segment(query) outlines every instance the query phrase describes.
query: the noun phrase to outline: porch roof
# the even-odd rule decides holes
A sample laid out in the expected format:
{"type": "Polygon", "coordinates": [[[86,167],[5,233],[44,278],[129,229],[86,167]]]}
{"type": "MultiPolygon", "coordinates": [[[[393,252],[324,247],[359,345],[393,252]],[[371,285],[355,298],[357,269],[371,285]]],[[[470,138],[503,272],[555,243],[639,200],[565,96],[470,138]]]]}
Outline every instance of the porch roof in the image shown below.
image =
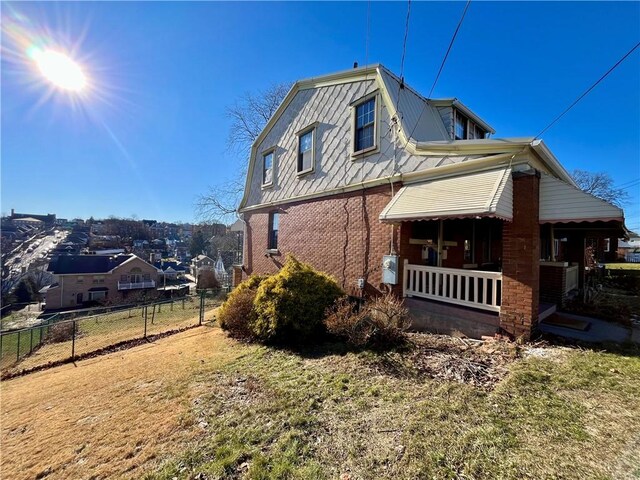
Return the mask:
{"type": "Polygon", "coordinates": [[[624,213],[620,208],[583,191],[556,178],[542,173],[540,181],[539,219],[540,223],[594,222],[599,221],[617,221],[624,222],[624,213]]]}
{"type": "Polygon", "coordinates": [[[447,177],[403,186],[384,209],[379,217],[381,221],[423,220],[477,217],[495,217],[511,221],[513,217],[512,197],[513,193],[513,184],[510,167],[484,171],[479,171],[457,176],[447,177]]]}

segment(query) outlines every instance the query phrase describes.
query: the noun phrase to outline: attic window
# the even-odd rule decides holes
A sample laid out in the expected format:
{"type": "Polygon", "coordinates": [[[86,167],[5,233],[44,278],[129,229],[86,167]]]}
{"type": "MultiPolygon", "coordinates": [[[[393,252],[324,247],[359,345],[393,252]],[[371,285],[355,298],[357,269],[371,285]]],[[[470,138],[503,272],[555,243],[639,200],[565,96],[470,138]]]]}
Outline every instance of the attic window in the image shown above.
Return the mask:
{"type": "Polygon", "coordinates": [[[310,128],[305,130],[298,135],[298,148],[297,171],[298,174],[305,174],[313,171],[314,167],[315,131],[315,127],[310,128]]]}
{"type": "Polygon", "coordinates": [[[273,185],[274,169],[274,159],[275,149],[272,149],[263,154],[263,161],[262,182],[262,186],[265,187],[273,185]]]}
{"type": "Polygon", "coordinates": [[[457,110],[454,110],[455,117],[454,130],[454,140],[483,139],[486,137],[486,131],[480,127],[473,121],[468,118],[457,110]]]}
{"type": "Polygon", "coordinates": [[[376,109],[376,98],[375,96],[355,105],[354,140],[354,152],[358,153],[375,147],[375,131],[376,109]]]}

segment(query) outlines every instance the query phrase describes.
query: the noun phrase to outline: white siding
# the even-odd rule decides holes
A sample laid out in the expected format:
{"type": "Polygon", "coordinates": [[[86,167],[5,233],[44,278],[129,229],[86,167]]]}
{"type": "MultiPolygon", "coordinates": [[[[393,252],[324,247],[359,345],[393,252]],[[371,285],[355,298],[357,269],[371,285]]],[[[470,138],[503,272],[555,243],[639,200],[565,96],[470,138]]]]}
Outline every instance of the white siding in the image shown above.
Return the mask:
{"type": "Polygon", "coordinates": [[[509,220],[513,219],[512,206],[512,184],[511,171],[508,167],[501,169],[477,172],[458,176],[436,179],[431,181],[403,186],[380,215],[381,220],[429,219],[444,218],[467,217],[479,215],[484,216],[494,216],[509,220]]]}
{"type": "Polygon", "coordinates": [[[379,151],[360,158],[351,159],[352,147],[351,104],[359,99],[380,89],[376,74],[372,72],[370,80],[304,89],[298,92],[256,148],[257,160],[261,159],[261,153],[275,146],[273,187],[262,189],[262,161],[253,161],[253,171],[249,172],[249,188],[245,208],[322,192],[399,173],[408,173],[466,161],[482,156],[413,156],[402,150],[403,144],[395,148],[391,141],[389,108],[384,103],[381,95],[377,95],[379,111],[378,126],[380,133],[380,147],[379,151]],[[312,173],[299,177],[296,170],[297,132],[316,122],[315,167],[312,173]]]}
{"type": "Polygon", "coordinates": [[[584,192],[554,177],[542,173],[540,184],[540,223],[576,222],[587,221],[605,221],[616,220],[623,221],[624,215],[621,209],[611,204],[584,192]]]}

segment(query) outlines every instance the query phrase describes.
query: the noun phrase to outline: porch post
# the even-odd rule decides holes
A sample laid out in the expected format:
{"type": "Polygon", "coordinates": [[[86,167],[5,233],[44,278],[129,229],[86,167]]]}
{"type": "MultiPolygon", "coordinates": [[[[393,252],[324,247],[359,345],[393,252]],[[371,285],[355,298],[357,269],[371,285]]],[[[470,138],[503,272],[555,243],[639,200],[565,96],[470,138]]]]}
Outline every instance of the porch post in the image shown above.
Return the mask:
{"type": "Polygon", "coordinates": [[[540,172],[535,171],[513,173],[513,222],[503,222],[503,266],[502,301],[500,313],[500,325],[502,330],[511,335],[528,339],[537,327],[539,303],[539,261],[540,257],[539,192],[540,172]]]}

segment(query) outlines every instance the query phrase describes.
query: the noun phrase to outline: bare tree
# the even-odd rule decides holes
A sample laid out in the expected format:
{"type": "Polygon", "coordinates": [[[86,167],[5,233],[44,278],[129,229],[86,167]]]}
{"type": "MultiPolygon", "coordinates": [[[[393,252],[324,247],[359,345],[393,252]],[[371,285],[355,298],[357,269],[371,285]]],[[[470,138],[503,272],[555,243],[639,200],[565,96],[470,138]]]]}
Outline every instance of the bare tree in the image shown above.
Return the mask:
{"type": "Polygon", "coordinates": [[[591,172],[579,169],[575,169],[570,174],[580,189],[601,199],[614,204],[620,207],[629,200],[629,196],[625,189],[615,187],[613,180],[607,172],[591,172]]]}
{"type": "Polygon", "coordinates": [[[210,187],[207,193],[200,195],[197,199],[195,207],[197,216],[204,221],[220,223],[231,223],[242,196],[248,165],[248,158],[251,146],[275,112],[291,87],[287,82],[273,85],[264,91],[255,94],[247,93],[232,105],[227,108],[226,115],[232,121],[227,140],[228,151],[236,153],[238,160],[238,166],[237,175],[232,179],[217,184],[210,187]]]}

